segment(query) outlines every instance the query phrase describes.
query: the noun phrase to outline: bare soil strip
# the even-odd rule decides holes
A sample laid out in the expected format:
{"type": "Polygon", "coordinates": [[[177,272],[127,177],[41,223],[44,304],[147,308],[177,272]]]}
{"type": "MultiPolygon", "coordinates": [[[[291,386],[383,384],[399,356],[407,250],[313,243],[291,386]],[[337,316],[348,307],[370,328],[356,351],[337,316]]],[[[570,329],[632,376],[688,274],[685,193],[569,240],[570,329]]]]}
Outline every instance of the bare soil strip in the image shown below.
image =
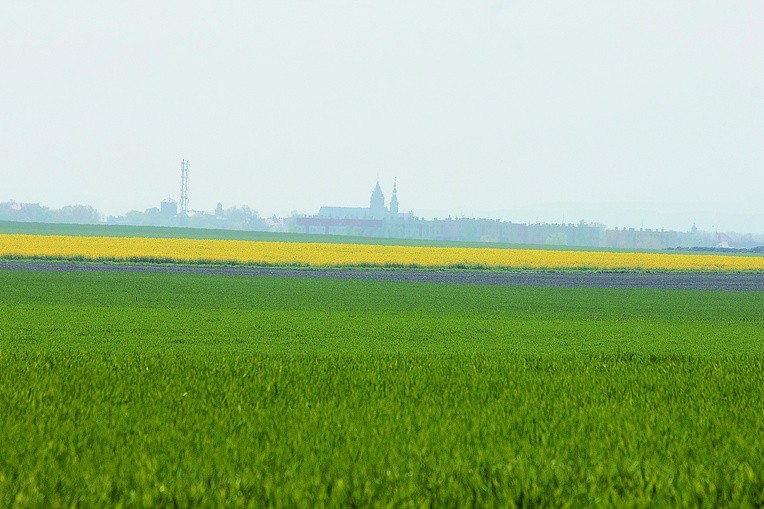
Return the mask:
{"type": "Polygon", "coordinates": [[[21,270],[75,272],[115,272],[148,273],[205,274],[253,277],[259,276],[352,279],[409,282],[422,282],[491,285],[571,287],[628,288],[764,291],[764,274],[740,273],[658,273],[612,272],[591,273],[585,272],[516,272],[398,269],[334,269],[188,265],[97,263],[30,261],[0,261],[0,270],[21,270]]]}

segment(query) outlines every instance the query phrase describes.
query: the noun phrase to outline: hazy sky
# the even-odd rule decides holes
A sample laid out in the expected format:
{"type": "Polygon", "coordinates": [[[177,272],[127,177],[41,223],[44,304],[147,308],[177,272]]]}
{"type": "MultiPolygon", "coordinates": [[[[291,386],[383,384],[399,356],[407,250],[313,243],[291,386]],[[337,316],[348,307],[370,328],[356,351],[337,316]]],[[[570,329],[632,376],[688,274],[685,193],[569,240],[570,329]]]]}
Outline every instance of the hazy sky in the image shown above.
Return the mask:
{"type": "Polygon", "coordinates": [[[688,229],[695,219],[701,229],[764,232],[764,2],[758,1],[465,1],[277,1],[205,2],[162,0],[119,2],[5,1],[0,4],[0,201],[39,202],[55,209],[68,204],[90,204],[106,215],[153,207],[168,196],[179,198],[181,158],[190,160],[190,208],[211,211],[219,201],[225,206],[247,205],[263,214],[316,213],[320,205],[366,206],[378,177],[388,201],[396,178],[400,207],[421,217],[445,216],[490,217],[522,222],[597,221],[612,226],[688,229]]]}

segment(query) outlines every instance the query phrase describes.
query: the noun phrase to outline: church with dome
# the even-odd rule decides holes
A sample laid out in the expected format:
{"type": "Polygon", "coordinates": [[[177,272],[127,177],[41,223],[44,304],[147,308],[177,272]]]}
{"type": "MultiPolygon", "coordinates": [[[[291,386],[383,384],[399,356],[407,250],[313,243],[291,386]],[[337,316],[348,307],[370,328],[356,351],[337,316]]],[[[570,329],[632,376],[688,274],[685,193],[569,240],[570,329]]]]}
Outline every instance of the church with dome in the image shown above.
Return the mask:
{"type": "Polygon", "coordinates": [[[399,208],[397,190],[397,183],[394,183],[389,204],[385,203],[385,197],[378,180],[371,194],[368,207],[321,206],[317,215],[313,216],[295,218],[295,226],[304,233],[309,233],[377,237],[390,237],[413,236],[419,235],[418,226],[416,232],[406,232],[416,223],[413,212],[400,213],[399,208]]]}
{"type": "Polygon", "coordinates": [[[399,214],[397,192],[397,183],[394,183],[390,202],[388,207],[385,203],[385,198],[378,180],[370,198],[369,207],[351,207],[329,206],[322,206],[319,211],[316,217],[321,218],[347,220],[384,220],[399,219],[399,214]]]}

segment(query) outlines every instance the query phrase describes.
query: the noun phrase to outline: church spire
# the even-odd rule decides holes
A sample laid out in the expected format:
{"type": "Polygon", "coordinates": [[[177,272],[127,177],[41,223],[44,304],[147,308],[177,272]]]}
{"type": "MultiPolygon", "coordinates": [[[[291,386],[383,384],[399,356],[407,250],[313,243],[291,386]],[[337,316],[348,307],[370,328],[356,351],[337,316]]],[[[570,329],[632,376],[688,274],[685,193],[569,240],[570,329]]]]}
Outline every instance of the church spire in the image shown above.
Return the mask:
{"type": "Polygon", "coordinates": [[[384,202],[384,197],[378,179],[376,185],[371,195],[370,202],[370,210],[372,217],[376,217],[380,218],[384,217],[386,212],[384,202]]]}
{"type": "Polygon", "coordinates": [[[396,180],[394,183],[391,200],[390,205],[390,214],[393,219],[397,218],[398,212],[397,186],[396,180]]]}

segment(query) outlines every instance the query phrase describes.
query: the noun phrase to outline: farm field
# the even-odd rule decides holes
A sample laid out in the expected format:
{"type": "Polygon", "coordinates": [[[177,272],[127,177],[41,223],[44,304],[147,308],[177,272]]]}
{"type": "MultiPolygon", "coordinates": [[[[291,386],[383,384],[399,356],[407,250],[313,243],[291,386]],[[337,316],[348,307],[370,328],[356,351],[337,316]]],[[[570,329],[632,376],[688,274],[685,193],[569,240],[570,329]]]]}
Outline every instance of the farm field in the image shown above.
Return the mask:
{"type": "Polygon", "coordinates": [[[764,276],[758,273],[744,272],[644,272],[630,271],[608,272],[582,271],[523,271],[414,269],[398,270],[386,268],[347,268],[265,267],[234,265],[219,265],[148,263],[142,264],[31,260],[0,260],[0,270],[108,273],[222,275],[227,276],[364,280],[383,281],[439,283],[478,285],[558,287],[577,288],[633,288],[688,290],[764,291],[764,276]]]}
{"type": "MultiPolygon", "coordinates": [[[[109,237],[153,238],[173,238],[207,240],[232,240],[256,242],[281,242],[304,243],[343,244],[448,247],[498,248],[555,250],[570,251],[580,250],[580,247],[530,244],[517,244],[482,242],[465,242],[349,236],[296,233],[230,230],[172,227],[135,226],[121,225],[59,224],[0,221],[0,235],[16,235],[20,234],[54,236],[109,237]]],[[[604,251],[604,248],[587,248],[593,251],[604,251]]],[[[658,252],[654,250],[637,250],[641,252],[658,252]]]]}
{"type": "Polygon", "coordinates": [[[764,316],[764,292],[519,287],[220,275],[0,271],[0,436],[13,438],[0,441],[0,506],[137,505],[204,505],[260,506],[395,505],[479,506],[582,505],[753,507],[764,505],[764,316]]]}
{"type": "Polygon", "coordinates": [[[659,271],[764,272],[764,256],[752,256],[719,254],[582,251],[565,251],[533,249],[453,247],[252,241],[211,239],[102,237],[0,234],[0,259],[40,259],[158,263],[237,264],[264,266],[421,268],[512,270],[659,271]]]}

